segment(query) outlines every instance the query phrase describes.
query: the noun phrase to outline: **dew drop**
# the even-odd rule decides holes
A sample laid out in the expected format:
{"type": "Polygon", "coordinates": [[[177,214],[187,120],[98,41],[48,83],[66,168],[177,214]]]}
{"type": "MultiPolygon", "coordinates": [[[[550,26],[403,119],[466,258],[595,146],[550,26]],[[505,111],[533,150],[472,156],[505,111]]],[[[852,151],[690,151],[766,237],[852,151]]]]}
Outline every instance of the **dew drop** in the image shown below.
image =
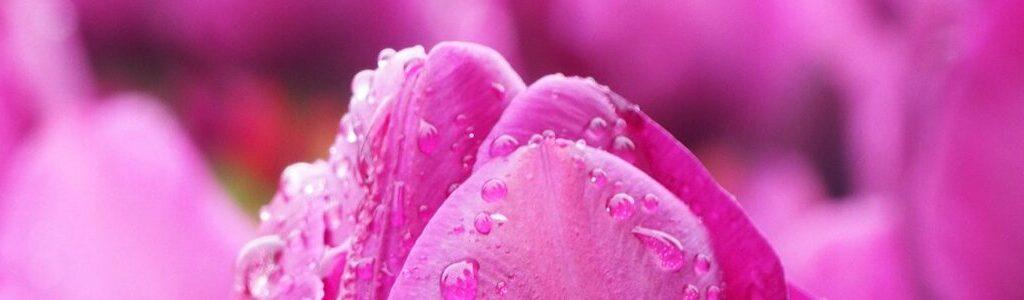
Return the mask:
{"type": "Polygon", "coordinates": [[[621,118],[617,118],[614,124],[614,128],[617,133],[620,133],[625,130],[627,124],[625,120],[621,118]]]}
{"type": "Polygon", "coordinates": [[[642,199],[642,203],[644,208],[648,211],[655,211],[658,207],[660,203],[660,198],[653,194],[649,193],[645,195],[644,195],[642,199]]]}
{"type": "Polygon", "coordinates": [[[607,182],[607,174],[603,170],[599,168],[592,169],[589,174],[590,176],[590,182],[594,184],[598,187],[603,187],[607,182]]]}
{"type": "Polygon", "coordinates": [[[700,297],[700,293],[699,289],[695,286],[691,284],[689,284],[685,287],[684,294],[684,299],[687,300],[698,300],[700,297]]]}
{"type": "Polygon", "coordinates": [[[437,129],[434,125],[430,123],[425,120],[421,120],[418,132],[418,137],[417,141],[419,150],[423,153],[429,155],[433,153],[436,149],[439,143],[439,139],[437,129]]]}
{"type": "Polygon", "coordinates": [[[706,255],[702,254],[698,254],[695,258],[694,267],[694,271],[696,275],[701,275],[705,274],[710,271],[711,265],[710,259],[706,255]]]}
{"type": "Polygon", "coordinates": [[[708,286],[706,293],[706,299],[709,300],[719,300],[721,297],[722,289],[716,285],[710,285],[712,286],[708,286]]]}
{"type": "Polygon", "coordinates": [[[351,86],[352,94],[352,98],[355,102],[364,101],[368,97],[371,87],[371,83],[374,75],[374,71],[370,70],[362,70],[354,76],[351,86]]]}
{"type": "Polygon", "coordinates": [[[475,217],[474,222],[474,226],[477,232],[486,235],[490,233],[493,227],[493,221],[489,213],[481,212],[475,217]]]}
{"type": "Polygon", "coordinates": [[[533,145],[535,145],[541,142],[544,138],[541,134],[533,134],[528,141],[528,144],[533,145]]]}
{"type": "Polygon", "coordinates": [[[495,223],[500,225],[508,221],[508,218],[504,215],[500,213],[492,213],[490,216],[491,218],[495,223]]]}
{"type": "Polygon", "coordinates": [[[455,118],[454,120],[456,125],[464,125],[466,122],[468,118],[465,114],[458,114],[455,118]]]}
{"type": "Polygon", "coordinates": [[[506,156],[515,150],[519,147],[520,143],[516,138],[512,136],[507,134],[503,134],[494,140],[491,144],[489,151],[490,157],[502,157],[506,156]]]}
{"type": "Polygon", "coordinates": [[[385,48],[380,51],[378,55],[378,68],[382,68],[386,66],[391,58],[397,53],[395,49],[389,48],[385,48]]]}
{"type": "Polygon", "coordinates": [[[658,259],[661,267],[668,271],[677,271],[681,269],[685,261],[682,246],[678,239],[662,231],[637,226],[631,232],[639,239],[646,249],[658,259]]]}
{"type": "Polygon", "coordinates": [[[248,242],[242,249],[236,263],[236,269],[241,271],[240,277],[236,279],[236,284],[247,294],[256,298],[267,298],[271,296],[275,289],[281,269],[279,265],[282,253],[285,247],[285,242],[276,235],[267,235],[248,242]]]}
{"type": "Polygon", "coordinates": [[[625,220],[631,217],[635,211],[634,198],[626,193],[617,193],[608,199],[606,209],[609,214],[617,220],[625,220]]]}
{"type": "Polygon", "coordinates": [[[491,203],[496,202],[502,200],[506,197],[508,192],[506,183],[500,179],[491,179],[485,182],[481,190],[481,196],[486,202],[491,203]]]}
{"type": "Polygon", "coordinates": [[[556,134],[554,130],[550,129],[549,129],[542,131],[542,135],[544,139],[554,139],[556,138],[556,134]]]}
{"type": "Polygon", "coordinates": [[[492,82],[491,86],[492,88],[500,98],[504,96],[506,91],[506,87],[502,84],[498,82],[492,82]]]}
{"type": "Polygon", "coordinates": [[[606,120],[600,117],[595,117],[590,121],[588,125],[588,129],[594,131],[604,130],[607,128],[608,124],[606,120]]]}
{"type": "Polygon", "coordinates": [[[627,152],[635,150],[635,145],[633,141],[629,138],[625,136],[617,136],[613,142],[613,150],[619,152],[627,152]]]}
{"type": "Polygon", "coordinates": [[[479,263],[473,259],[464,259],[447,265],[442,272],[439,282],[442,298],[446,300],[469,300],[476,299],[478,280],[479,263]]]}

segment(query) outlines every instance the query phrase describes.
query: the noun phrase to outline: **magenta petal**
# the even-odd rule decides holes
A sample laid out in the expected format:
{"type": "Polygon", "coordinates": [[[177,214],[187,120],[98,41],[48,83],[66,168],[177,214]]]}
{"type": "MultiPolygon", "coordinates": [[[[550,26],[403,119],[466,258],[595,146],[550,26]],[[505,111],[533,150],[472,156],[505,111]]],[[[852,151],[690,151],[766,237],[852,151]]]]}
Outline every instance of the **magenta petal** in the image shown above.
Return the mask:
{"type": "Polygon", "coordinates": [[[912,173],[918,179],[909,185],[913,209],[907,210],[912,232],[918,233],[915,246],[923,269],[921,276],[937,298],[1017,299],[1024,297],[1024,258],[1024,218],[1021,213],[1024,209],[1024,110],[1024,5],[1019,1],[995,1],[985,11],[985,16],[971,32],[973,37],[962,60],[950,73],[940,103],[945,104],[921,123],[924,133],[921,141],[915,141],[920,154],[912,173]]]}
{"type": "MultiPolygon", "coordinates": [[[[315,270],[301,268],[311,264],[331,286],[323,286],[329,299],[337,295],[344,297],[375,298],[386,296],[410,249],[429,219],[455,186],[469,176],[477,149],[509,101],[526,86],[497,52],[481,46],[463,43],[441,43],[425,54],[421,46],[398,51],[387,49],[380,53],[377,70],[364,70],[355,76],[349,113],[341,119],[341,129],[327,162],[294,165],[285,171],[278,196],[265,208],[264,233],[286,240],[294,234],[298,247],[280,249],[272,243],[253,242],[256,250],[283,251],[280,259],[259,259],[266,256],[242,254],[238,268],[242,296],[259,296],[264,290],[247,288],[251,281],[269,278],[274,287],[266,293],[284,296],[293,285],[286,281],[299,275],[307,277],[315,270]],[[299,268],[289,269],[290,257],[313,264],[294,263],[299,268]],[[332,254],[344,256],[327,259],[332,254]]],[[[319,283],[307,282],[303,290],[318,290],[319,283]]]]}
{"type": "Polygon", "coordinates": [[[219,190],[185,135],[173,125],[170,115],[152,104],[126,96],[93,109],[89,115],[70,113],[45,123],[14,157],[11,168],[0,182],[0,258],[0,299],[16,299],[22,297],[44,299],[72,298],[81,299],[142,298],[147,299],[222,298],[230,294],[232,262],[235,252],[249,234],[248,223],[219,190]]]}
{"type": "MultiPolygon", "coordinates": [[[[522,141],[532,134],[541,135],[548,129],[558,137],[573,140],[582,139],[590,146],[606,150],[635,165],[666,187],[701,218],[710,232],[715,254],[721,261],[726,283],[734,297],[750,297],[756,291],[770,297],[785,295],[786,291],[784,276],[778,257],[741,209],[737,202],[713,180],[708,172],[692,154],[666,131],[636,107],[592,80],[553,75],[541,79],[513,101],[483,145],[489,145],[503,135],[510,135],[522,141]]],[[[484,148],[480,150],[480,158],[490,157],[484,148]]]]}
{"type": "Polygon", "coordinates": [[[724,270],[720,267],[721,259],[711,248],[711,233],[699,217],[672,193],[640,170],[612,155],[589,147],[578,147],[566,140],[546,140],[519,150],[503,160],[496,160],[479,168],[440,208],[416,244],[390,296],[394,299],[468,299],[455,296],[506,297],[512,299],[548,298],[557,299],[571,298],[592,299],[617,298],[681,298],[689,293],[704,295],[709,290],[719,290],[722,296],[747,294],[723,283],[724,270]],[[503,180],[508,192],[502,200],[491,202],[483,198],[482,191],[493,180],[503,180]],[[648,195],[662,201],[655,209],[641,208],[640,200],[648,195]],[[490,227],[484,232],[478,224],[480,214],[488,216],[490,227]],[[593,181],[594,170],[600,170],[608,181],[603,184],[593,181]]]}

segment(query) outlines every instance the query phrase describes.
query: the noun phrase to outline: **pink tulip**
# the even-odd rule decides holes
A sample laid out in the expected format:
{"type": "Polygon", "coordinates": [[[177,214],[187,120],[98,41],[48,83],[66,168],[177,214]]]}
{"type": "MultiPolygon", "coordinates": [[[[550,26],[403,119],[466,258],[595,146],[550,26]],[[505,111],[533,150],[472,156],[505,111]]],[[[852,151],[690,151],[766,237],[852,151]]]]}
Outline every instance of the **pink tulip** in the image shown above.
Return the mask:
{"type": "Polygon", "coordinates": [[[1011,299],[1024,297],[1024,289],[1019,280],[1024,274],[1024,217],[1024,155],[1024,80],[1024,6],[1015,1],[997,1],[981,8],[983,18],[974,19],[969,23],[963,56],[946,75],[939,99],[934,99],[928,116],[922,120],[920,138],[909,140],[919,156],[909,173],[914,180],[907,183],[911,201],[906,215],[910,221],[910,232],[914,234],[913,246],[919,255],[914,263],[922,269],[918,274],[934,296],[941,298],[966,298],[1011,299]]]}
{"type": "Polygon", "coordinates": [[[216,186],[198,154],[167,112],[142,95],[126,94],[95,103],[87,68],[80,63],[72,15],[63,2],[46,0],[7,1],[0,5],[2,38],[0,45],[4,81],[0,82],[0,104],[1,108],[15,107],[27,122],[12,128],[5,110],[0,132],[15,132],[17,140],[2,140],[4,153],[0,173],[0,299],[96,299],[129,298],[153,299],[216,298],[230,296],[231,264],[235,252],[249,235],[250,226],[216,186]]]}
{"type": "MultiPolygon", "coordinates": [[[[244,246],[236,266],[236,294],[243,298],[303,297],[471,299],[477,297],[546,298],[698,297],[783,298],[789,293],[779,260],[730,195],[719,187],[691,153],[632,104],[592,80],[550,75],[527,87],[500,55],[485,47],[464,43],[441,43],[426,53],[422,47],[381,51],[377,70],[364,70],[355,76],[349,113],[342,118],[341,130],[327,160],[292,165],[283,172],[279,192],[260,214],[262,236],[244,246]]],[[[793,290],[793,298],[806,297],[800,290],[793,290]]]]}

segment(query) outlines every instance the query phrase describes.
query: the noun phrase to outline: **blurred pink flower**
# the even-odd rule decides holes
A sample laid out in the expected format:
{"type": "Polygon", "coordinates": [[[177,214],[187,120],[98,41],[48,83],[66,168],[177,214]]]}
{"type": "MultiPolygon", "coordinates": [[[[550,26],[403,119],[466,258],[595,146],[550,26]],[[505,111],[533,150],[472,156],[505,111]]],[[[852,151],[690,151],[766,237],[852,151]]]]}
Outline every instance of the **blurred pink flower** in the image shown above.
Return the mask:
{"type": "Polygon", "coordinates": [[[17,109],[9,120],[6,110],[0,132],[16,134],[17,138],[3,140],[3,160],[0,164],[0,289],[0,299],[69,298],[94,299],[125,298],[163,299],[224,297],[230,294],[231,264],[235,251],[249,234],[250,226],[216,186],[198,155],[168,113],[143,96],[126,94],[96,104],[87,69],[80,59],[72,12],[59,0],[6,1],[0,4],[0,48],[4,81],[0,81],[0,107],[17,109]]]}
{"type": "Polygon", "coordinates": [[[920,255],[912,262],[921,269],[915,276],[921,279],[935,298],[968,298],[1011,299],[1024,297],[1024,289],[1019,280],[1024,274],[1024,213],[1024,118],[1024,6],[1018,1],[996,1],[982,6],[981,17],[969,20],[964,53],[946,75],[940,90],[941,98],[930,101],[927,117],[921,119],[919,136],[907,139],[918,155],[908,173],[914,179],[907,185],[910,204],[906,210],[915,251],[920,255]]]}
{"type": "MultiPolygon", "coordinates": [[[[472,299],[481,294],[515,298],[562,297],[698,297],[781,298],[789,293],[778,258],[728,193],[719,187],[691,153],[632,104],[592,80],[548,75],[528,87],[494,50],[468,43],[441,43],[426,53],[422,47],[381,51],[377,69],[359,72],[352,81],[353,97],[328,160],[291,165],[282,175],[279,191],[272,202],[261,210],[262,235],[242,248],[236,268],[236,292],[241,298],[313,297],[472,299]]],[[[800,290],[792,290],[796,299],[807,298],[800,290]]]]}

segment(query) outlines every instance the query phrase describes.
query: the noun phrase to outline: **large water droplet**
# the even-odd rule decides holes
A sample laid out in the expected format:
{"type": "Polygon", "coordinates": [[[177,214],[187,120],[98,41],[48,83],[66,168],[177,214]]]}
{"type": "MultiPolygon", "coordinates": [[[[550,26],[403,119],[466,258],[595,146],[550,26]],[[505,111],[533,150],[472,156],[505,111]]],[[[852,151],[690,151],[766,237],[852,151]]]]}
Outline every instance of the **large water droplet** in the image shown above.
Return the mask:
{"type": "Polygon", "coordinates": [[[475,217],[474,222],[474,226],[477,232],[486,235],[490,233],[493,227],[493,221],[490,214],[485,212],[481,212],[475,217]]]}
{"type": "Polygon", "coordinates": [[[595,117],[589,122],[588,127],[588,129],[594,131],[602,131],[606,129],[608,125],[606,120],[600,117],[595,117]]]}
{"type": "Polygon", "coordinates": [[[370,70],[362,70],[354,76],[351,86],[352,94],[352,100],[357,102],[366,100],[369,94],[374,73],[374,71],[370,70]]]}
{"type": "Polygon", "coordinates": [[[643,206],[645,210],[650,211],[655,211],[658,207],[660,203],[660,198],[654,194],[648,193],[643,196],[642,201],[643,206]]]}
{"type": "Polygon", "coordinates": [[[277,280],[281,275],[281,270],[279,262],[286,243],[276,235],[268,235],[250,241],[243,247],[236,262],[236,270],[242,273],[236,282],[241,292],[255,298],[269,298],[274,291],[277,280]]]}
{"type": "Polygon", "coordinates": [[[492,82],[491,86],[492,88],[499,97],[501,100],[504,96],[506,91],[506,87],[502,84],[498,82],[492,82]]]}
{"type": "Polygon", "coordinates": [[[625,193],[617,193],[608,199],[606,209],[611,216],[618,220],[625,220],[631,217],[635,211],[635,201],[633,197],[625,193]]]}
{"type": "Polygon", "coordinates": [[[502,157],[506,156],[515,150],[519,147],[520,143],[516,138],[512,136],[507,134],[503,134],[494,140],[491,144],[489,151],[490,157],[502,157]]]}
{"type": "Polygon", "coordinates": [[[544,139],[555,139],[557,136],[554,130],[550,129],[549,129],[542,131],[542,137],[543,135],[544,139]]]}
{"type": "Polygon", "coordinates": [[[695,258],[694,267],[694,271],[696,275],[701,275],[705,274],[710,271],[711,265],[710,259],[706,255],[702,254],[698,254],[695,258]]]}
{"type": "Polygon", "coordinates": [[[485,182],[481,190],[481,195],[483,199],[487,202],[492,203],[497,201],[502,200],[506,197],[508,191],[506,183],[500,179],[491,179],[485,182]]]}
{"type": "Polygon", "coordinates": [[[669,271],[677,271],[681,269],[685,262],[682,246],[678,239],[662,231],[637,226],[631,232],[637,237],[648,251],[656,257],[657,257],[662,268],[669,271]]]}
{"type": "Polygon", "coordinates": [[[695,286],[691,284],[687,284],[684,291],[684,299],[687,300],[698,300],[700,297],[700,293],[699,289],[695,286]]]}
{"type": "Polygon", "coordinates": [[[437,129],[434,125],[430,123],[425,120],[421,120],[420,125],[418,131],[418,137],[417,141],[419,150],[423,153],[429,155],[433,153],[436,149],[439,143],[439,139],[437,129]]]}
{"type": "Polygon", "coordinates": [[[473,259],[465,259],[452,263],[445,267],[441,275],[440,282],[440,288],[443,299],[448,300],[467,300],[476,299],[478,284],[478,279],[479,263],[473,259]]]}
{"type": "Polygon", "coordinates": [[[595,168],[589,172],[589,181],[599,187],[603,187],[607,182],[607,176],[606,172],[599,168],[595,168]]]}
{"type": "Polygon", "coordinates": [[[541,142],[544,138],[541,134],[533,134],[528,141],[528,144],[533,145],[535,145],[541,142]]]}

